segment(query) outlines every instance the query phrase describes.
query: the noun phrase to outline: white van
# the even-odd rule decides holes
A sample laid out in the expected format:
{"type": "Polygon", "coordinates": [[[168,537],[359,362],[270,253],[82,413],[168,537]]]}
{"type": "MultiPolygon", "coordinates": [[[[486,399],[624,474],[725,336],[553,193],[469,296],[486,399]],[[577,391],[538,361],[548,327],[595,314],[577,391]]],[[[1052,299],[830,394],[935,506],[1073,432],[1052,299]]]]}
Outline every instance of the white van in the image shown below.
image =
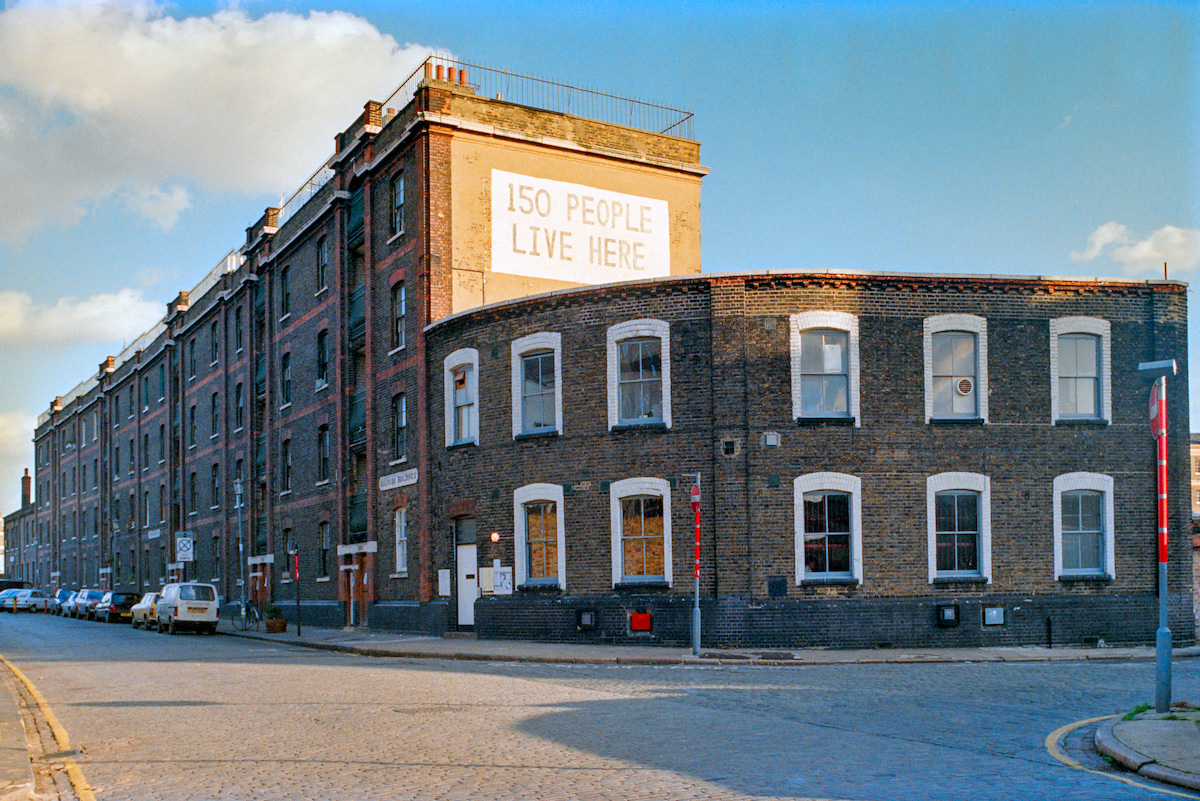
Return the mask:
{"type": "Polygon", "coordinates": [[[161,591],[156,614],[157,628],[160,633],[166,631],[172,634],[189,627],[215,635],[218,623],[218,603],[215,585],[195,582],[166,584],[161,591]]]}

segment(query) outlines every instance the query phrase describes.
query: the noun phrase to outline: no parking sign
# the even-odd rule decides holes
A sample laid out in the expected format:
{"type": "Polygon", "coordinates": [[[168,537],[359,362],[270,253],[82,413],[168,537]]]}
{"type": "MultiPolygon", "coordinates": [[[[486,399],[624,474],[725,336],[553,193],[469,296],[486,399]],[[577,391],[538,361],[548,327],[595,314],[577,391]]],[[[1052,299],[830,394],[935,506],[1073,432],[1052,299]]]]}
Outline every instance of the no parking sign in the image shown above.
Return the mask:
{"type": "Polygon", "coordinates": [[[194,547],[192,538],[190,532],[176,532],[175,538],[176,556],[176,561],[181,562],[194,562],[194,547]]]}

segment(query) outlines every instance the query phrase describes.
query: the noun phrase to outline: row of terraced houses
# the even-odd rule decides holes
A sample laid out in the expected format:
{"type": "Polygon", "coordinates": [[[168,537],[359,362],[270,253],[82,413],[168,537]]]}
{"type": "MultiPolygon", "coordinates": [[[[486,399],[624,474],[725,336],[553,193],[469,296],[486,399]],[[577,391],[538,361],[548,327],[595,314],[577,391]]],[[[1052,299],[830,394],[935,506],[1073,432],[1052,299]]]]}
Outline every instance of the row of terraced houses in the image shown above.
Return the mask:
{"type": "MultiPolygon", "coordinates": [[[[49,406],[37,421],[33,474],[25,477],[22,509],[7,517],[9,573],[40,585],[145,590],[179,577],[214,582],[224,598],[299,605],[304,622],[438,633],[471,628],[480,636],[616,642],[687,642],[698,552],[704,643],[711,645],[927,645],[1065,642],[1151,642],[1156,621],[1155,469],[1140,362],[1186,358],[1186,286],[1177,282],[772,269],[700,274],[700,155],[690,113],[440,59],[430,59],[384,103],[369,102],[304,189],[246,229],[246,239],[198,284],[169,303],[161,323],[49,406]],[[689,496],[700,479],[699,545],[689,496]]],[[[1176,639],[1191,639],[1192,600],[1186,369],[1171,381],[1171,541],[1170,606],[1176,639]]]]}

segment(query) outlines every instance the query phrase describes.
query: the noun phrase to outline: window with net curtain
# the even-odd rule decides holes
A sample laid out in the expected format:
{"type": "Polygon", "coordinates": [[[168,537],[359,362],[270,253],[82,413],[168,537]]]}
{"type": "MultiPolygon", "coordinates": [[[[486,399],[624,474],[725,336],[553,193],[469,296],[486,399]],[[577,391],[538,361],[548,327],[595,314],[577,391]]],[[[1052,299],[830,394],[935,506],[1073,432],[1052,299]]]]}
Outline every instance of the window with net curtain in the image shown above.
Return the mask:
{"type": "Polygon", "coordinates": [[[1058,337],[1058,371],[1060,414],[1062,418],[1085,419],[1095,419],[1101,416],[1100,337],[1090,334],[1065,334],[1058,337]]]}
{"type": "Polygon", "coordinates": [[[849,417],[849,383],[848,332],[830,329],[811,329],[800,332],[801,359],[801,417],[849,417]]]}
{"type": "Polygon", "coordinates": [[[618,377],[619,395],[619,421],[623,424],[633,424],[663,421],[663,416],[661,340],[655,337],[622,340],[618,345],[619,373],[618,377]]]}

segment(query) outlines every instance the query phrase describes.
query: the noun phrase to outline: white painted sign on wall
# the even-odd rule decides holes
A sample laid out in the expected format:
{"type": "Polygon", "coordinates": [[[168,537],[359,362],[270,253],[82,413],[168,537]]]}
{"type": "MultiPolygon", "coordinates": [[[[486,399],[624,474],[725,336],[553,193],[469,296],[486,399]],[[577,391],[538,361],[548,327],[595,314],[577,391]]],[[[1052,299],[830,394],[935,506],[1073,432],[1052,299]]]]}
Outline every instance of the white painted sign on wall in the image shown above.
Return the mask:
{"type": "Polygon", "coordinates": [[[668,203],[663,200],[641,197],[577,184],[526,176],[492,169],[492,272],[591,284],[670,275],[670,245],[668,203]]]}
{"type": "Polygon", "coordinates": [[[411,485],[416,483],[418,479],[418,469],[412,469],[379,477],[379,491],[385,491],[411,485]]]}

